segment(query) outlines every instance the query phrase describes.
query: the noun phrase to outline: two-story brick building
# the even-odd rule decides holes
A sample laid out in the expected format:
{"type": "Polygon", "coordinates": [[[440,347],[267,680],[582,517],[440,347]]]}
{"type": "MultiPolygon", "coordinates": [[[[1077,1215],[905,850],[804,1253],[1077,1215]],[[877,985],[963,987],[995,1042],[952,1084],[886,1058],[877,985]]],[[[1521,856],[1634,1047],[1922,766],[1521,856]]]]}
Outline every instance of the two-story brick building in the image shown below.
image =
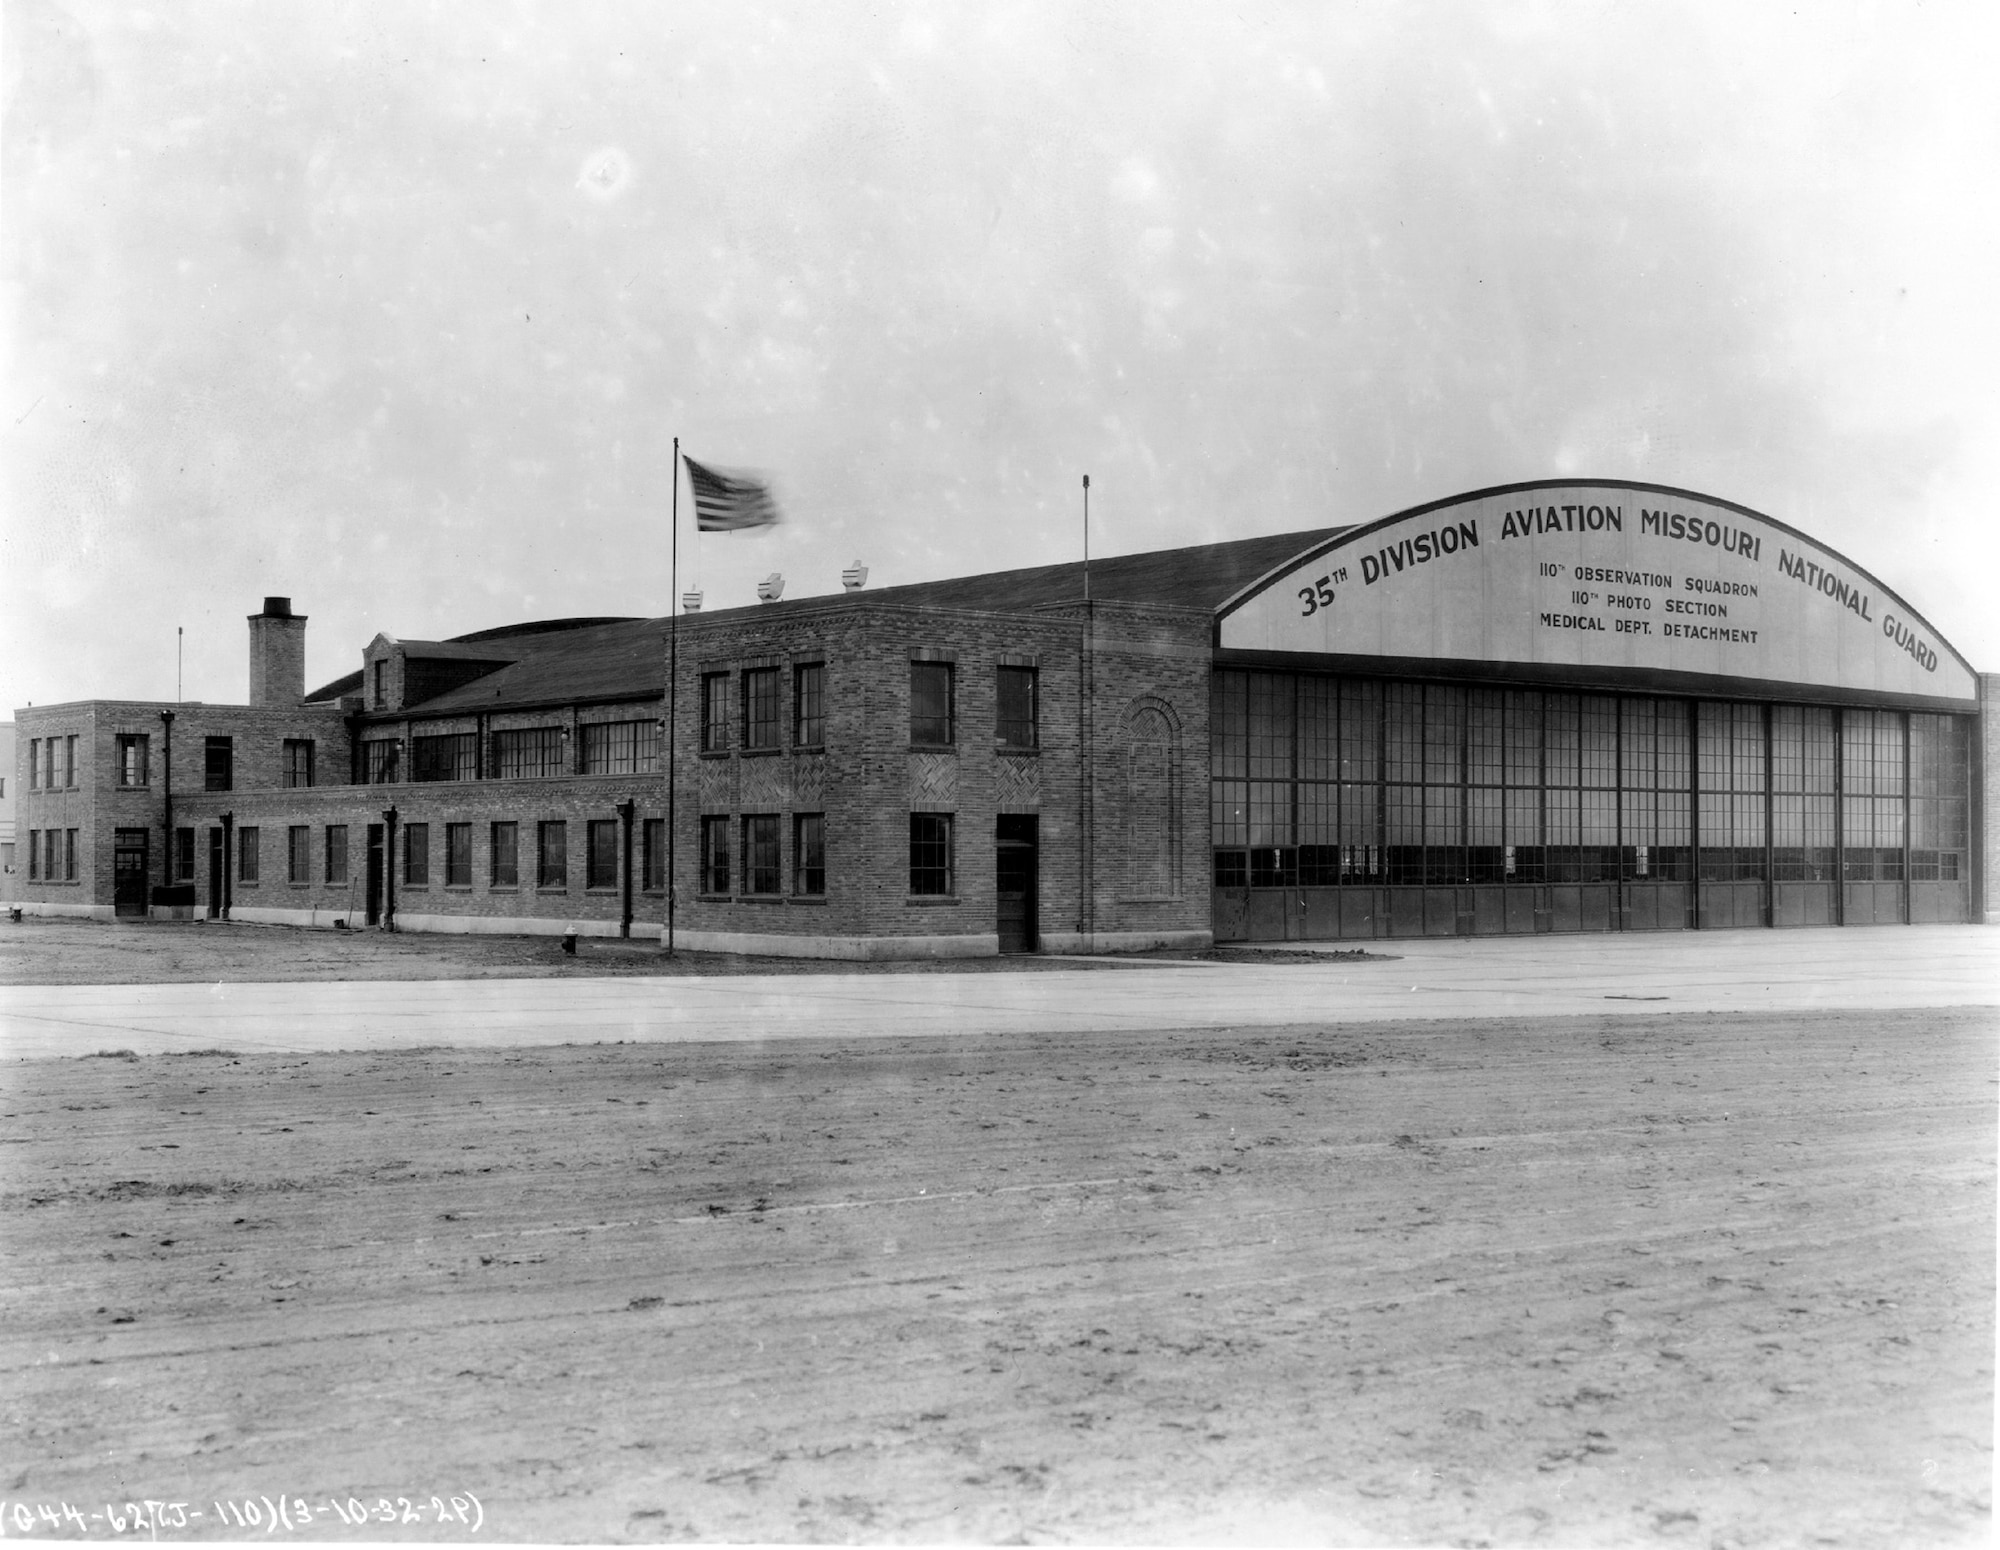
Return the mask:
{"type": "Polygon", "coordinates": [[[301,619],[279,598],[251,619],[251,705],[236,707],[97,701],[20,711],[18,775],[27,908],[108,915],[192,906],[202,918],[449,931],[671,933],[677,946],[825,956],[910,956],[1257,940],[1992,919],[1996,690],[1900,599],[1852,561],[1746,507],[1625,481],[1543,481],[1461,496],[1364,524],[1102,560],[1058,565],[662,618],[548,621],[433,642],[377,636],[354,674],[305,694],[301,619]]]}

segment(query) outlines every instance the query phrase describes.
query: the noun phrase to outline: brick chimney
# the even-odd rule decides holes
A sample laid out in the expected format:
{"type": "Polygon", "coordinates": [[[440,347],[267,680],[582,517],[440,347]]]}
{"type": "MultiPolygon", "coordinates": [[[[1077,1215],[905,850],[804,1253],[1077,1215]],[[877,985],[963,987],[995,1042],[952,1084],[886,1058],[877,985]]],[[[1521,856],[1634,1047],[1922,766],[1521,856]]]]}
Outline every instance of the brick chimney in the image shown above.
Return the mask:
{"type": "Polygon", "coordinates": [[[304,643],[306,616],[293,614],[289,597],[266,596],[262,613],[248,617],[250,636],[248,703],[254,707],[296,706],[304,697],[304,643]]]}

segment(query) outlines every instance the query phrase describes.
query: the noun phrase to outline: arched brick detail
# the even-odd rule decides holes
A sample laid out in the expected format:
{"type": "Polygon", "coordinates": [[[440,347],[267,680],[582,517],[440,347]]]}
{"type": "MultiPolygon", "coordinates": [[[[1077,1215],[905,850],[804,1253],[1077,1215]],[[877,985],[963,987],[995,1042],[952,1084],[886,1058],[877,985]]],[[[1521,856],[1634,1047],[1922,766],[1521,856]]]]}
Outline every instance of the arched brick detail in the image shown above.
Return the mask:
{"type": "Polygon", "coordinates": [[[1128,898],[1176,899],[1182,896],[1184,862],[1182,841],[1185,782],[1182,718],[1170,702],[1155,695],[1141,695],[1130,701],[1122,716],[1117,801],[1124,893],[1128,898]]]}

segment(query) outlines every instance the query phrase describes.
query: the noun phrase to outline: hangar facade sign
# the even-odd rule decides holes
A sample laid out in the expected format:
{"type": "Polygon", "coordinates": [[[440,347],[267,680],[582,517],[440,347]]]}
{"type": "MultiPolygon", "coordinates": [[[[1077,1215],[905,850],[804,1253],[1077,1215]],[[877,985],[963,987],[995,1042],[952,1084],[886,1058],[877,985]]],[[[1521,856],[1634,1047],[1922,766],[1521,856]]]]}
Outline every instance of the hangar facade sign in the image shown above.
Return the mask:
{"type": "Polygon", "coordinates": [[[1225,652],[1478,665],[1483,671],[1572,669],[1660,684],[1728,679],[1862,697],[1974,706],[1979,691],[1974,671],[1917,613],[1872,575],[1804,534],[1745,508],[1666,487],[1613,482],[1540,482],[1489,490],[1422,507],[1344,532],[1246,587],[1218,610],[1217,643],[1225,652]]]}

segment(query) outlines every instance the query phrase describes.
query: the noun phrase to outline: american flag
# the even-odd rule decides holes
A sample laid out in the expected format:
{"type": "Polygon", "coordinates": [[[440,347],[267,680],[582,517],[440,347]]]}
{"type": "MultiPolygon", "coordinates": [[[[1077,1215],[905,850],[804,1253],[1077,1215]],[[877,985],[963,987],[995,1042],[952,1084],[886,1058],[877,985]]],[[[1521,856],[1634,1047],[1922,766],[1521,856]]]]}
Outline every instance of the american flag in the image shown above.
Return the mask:
{"type": "Polygon", "coordinates": [[[695,498],[698,531],[734,531],[776,524],[781,517],[767,483],[739,472],[725,472],[709,468],[690,457],[683,457],[695,498]]]}

